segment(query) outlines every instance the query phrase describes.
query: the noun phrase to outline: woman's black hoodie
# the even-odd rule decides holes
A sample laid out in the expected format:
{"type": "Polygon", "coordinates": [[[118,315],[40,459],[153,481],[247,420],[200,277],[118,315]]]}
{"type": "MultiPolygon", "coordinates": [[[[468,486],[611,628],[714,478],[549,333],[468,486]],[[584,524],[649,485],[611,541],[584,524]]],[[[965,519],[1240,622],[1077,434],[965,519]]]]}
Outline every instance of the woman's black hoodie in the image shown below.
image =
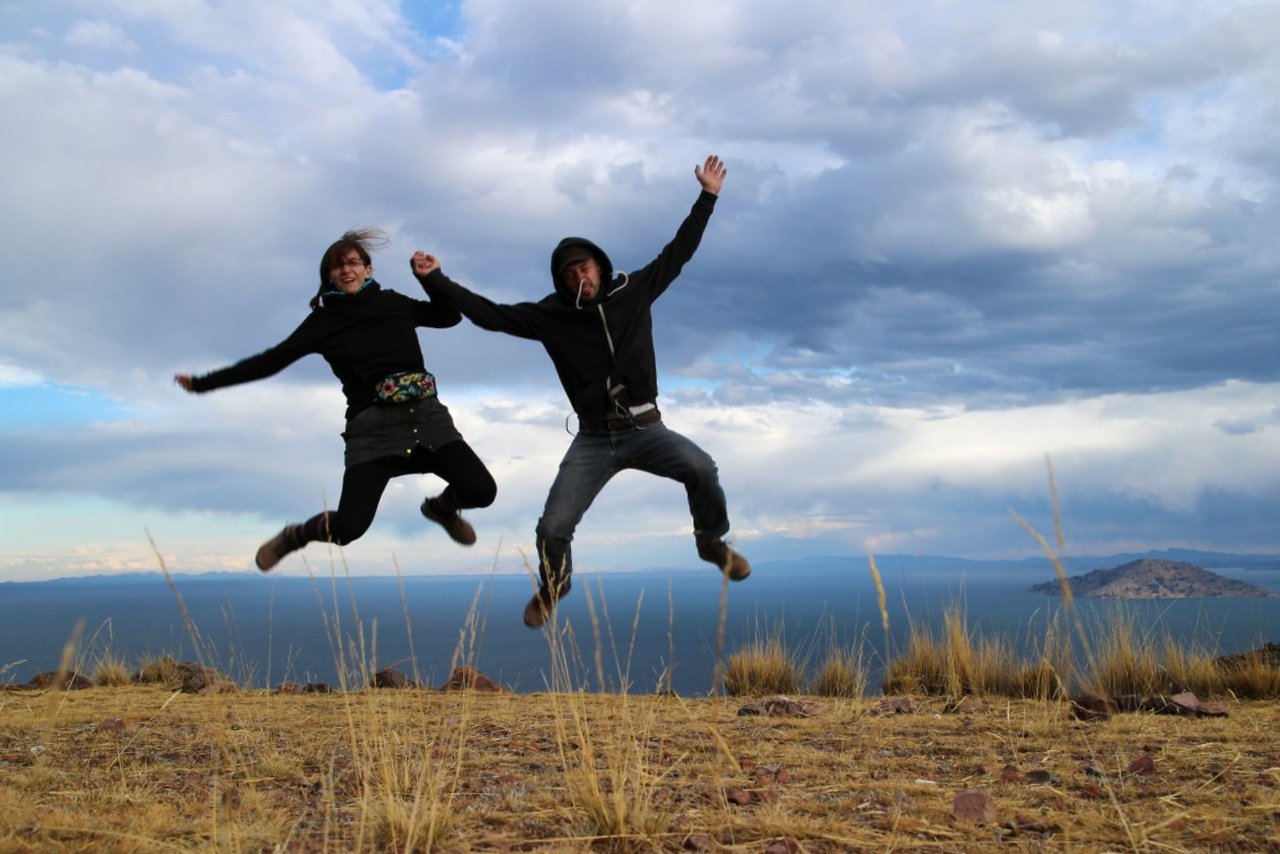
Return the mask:
{"type": "Polygon", "coordinates": [[[375,280],[355,294],[332,293],[313,303],[313,310],[283,343],[224,368],[193,378],[192,391],[203,392],[271,376],[311,352],[322,355],[342,384],[347,403],[347,420],[375,402],[375,389],[378,382],[394,373],[425,370],[416,327],[450,328],[462,320],[457,310],[428,291],[431,301],[418,300],[380,287],[375,280]]]}

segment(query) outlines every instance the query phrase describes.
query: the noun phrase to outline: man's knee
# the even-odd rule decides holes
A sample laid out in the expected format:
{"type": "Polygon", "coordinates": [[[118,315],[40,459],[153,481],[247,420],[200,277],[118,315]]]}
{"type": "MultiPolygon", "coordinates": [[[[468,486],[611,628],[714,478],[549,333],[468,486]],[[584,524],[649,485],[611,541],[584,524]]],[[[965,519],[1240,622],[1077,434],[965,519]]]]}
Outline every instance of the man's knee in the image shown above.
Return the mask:
{"type": "Polygon", "coordinates": [[[707,452],[691,444],[684,449],[680,456],[682,475],[681,479],[690,484],[713,484],[718,482],[718,468],[713,458],[707,452]]]}
{"type": "Polygon", "coordinates": [[[536,537],[539,544],[550,543],[554,547],[561,547],[571,541],[575,526],[569,517],[551,513],[543,515],[539,520],[535,530],[536,537]]]}

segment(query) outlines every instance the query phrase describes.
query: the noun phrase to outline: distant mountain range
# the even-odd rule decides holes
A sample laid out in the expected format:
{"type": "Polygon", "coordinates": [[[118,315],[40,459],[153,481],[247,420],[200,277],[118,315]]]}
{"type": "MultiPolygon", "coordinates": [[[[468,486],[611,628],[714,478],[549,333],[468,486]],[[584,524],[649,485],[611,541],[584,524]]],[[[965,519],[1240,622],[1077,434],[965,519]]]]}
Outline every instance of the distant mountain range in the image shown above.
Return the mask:
{"type": "MultiPolygon", "coordinates": [[[[1109,569],[1096,569],[1086,574],[1067,578],[1072,591],[1077,596],[1113,599],[1160,599],[1225,597],[1230,598],[1256,597],[1277,598],[1280,594],[1242,581],[1226,578],[1201,567],[1186,562],[1143,558],[1109,569]]],[[[1031,586],[1033,592],[1055,595],[1062,593],[1060,581],[1055,580],[1031,586]]]]}
{"type": "MultiPolygon", "coordinates": [[[[1137,560],[1147,559],[1185,562],[1207,568],[1228,568],[1250,570],[1280,570],[1280,554],[1242,554],[1181,549],[1167,549],[1136,553],[1125,553],[1106,556],[1063,556],[1060,561],[1064,570],[1071,573],[1110,568],[1137,560]]],[[[986,569],[998,569],[1052,574],[1054,570],[1047,556],[1042,555],[1017,559],[978,559],[926,554],[873,554],[879,569],[886,572],[922,570],[941,572],[986,569]]],[[[867,554],[847,554],[753,561],[757,569],[828,571],[835,567],[856,567],[866,571],[867,554]]],[[[155,581],[156,571],[45,579],[45,583],[94,579],[147,582],[155,581]]],[[[213,579],[232,576],[258,575],[246,569],[195,573],[173,572],[174,577],[213,579]]],[[[649,567],[641,572],[679,572],[695,569],[693,563],[681,566],[649,567]]],[[[450,574],[459,575],[490,575],[494,567],[487,565],[472,572],[450,574]]],[[[0,581],[0,585],[31,583],[24,581],[0,581]]],[[[704,565],[697,563],[696,571],[703,571],[704,565]]]]}
{"type": "MultiPolygon", "coordinates": [[[[1244,554],[1186,549],[1166,549],[1135,553],[1124,553],[1105,556],[1064,556],[1059,560],[1064,570],[1071,572],[1110,568],[1143,559],[1183,562],[1206,568],[1229,568],[1251,570],[1280,570],[1280,554],[1244,554]]],[[[896,569],[916,567],[938,570],[974,568],[1002,568],[1016,570],[1054,571],[1048,557],[1044,555],[1017,559],[973,559],[939,555],[873,554],[880,569],[896,569]]],[[[822,568],[834,562],[857,560],[866,563],[866,555],[812,557],[790,560],[761,561],[760,565],[775,565],[796,568],[822,568]]]]}

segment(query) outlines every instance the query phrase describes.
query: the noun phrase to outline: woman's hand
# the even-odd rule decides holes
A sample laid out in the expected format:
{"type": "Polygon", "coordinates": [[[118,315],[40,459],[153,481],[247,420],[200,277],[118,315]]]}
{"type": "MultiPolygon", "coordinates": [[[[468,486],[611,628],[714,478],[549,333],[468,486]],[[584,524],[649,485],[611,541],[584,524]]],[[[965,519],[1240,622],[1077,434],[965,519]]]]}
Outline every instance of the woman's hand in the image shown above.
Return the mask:
{"type": "Polygon", "coordinates": [[[412,271],[415,276],[421,278],[440,268],[439,260],[434,256],[425,253],[420,250],[414,253],[410,262],[412,271]]]}
{"type": "Polygon", "coordinates": [[[193,382],[193,376],[184,374],[174,374],[174,382],[188,392],[194,393],[193,382]]]}

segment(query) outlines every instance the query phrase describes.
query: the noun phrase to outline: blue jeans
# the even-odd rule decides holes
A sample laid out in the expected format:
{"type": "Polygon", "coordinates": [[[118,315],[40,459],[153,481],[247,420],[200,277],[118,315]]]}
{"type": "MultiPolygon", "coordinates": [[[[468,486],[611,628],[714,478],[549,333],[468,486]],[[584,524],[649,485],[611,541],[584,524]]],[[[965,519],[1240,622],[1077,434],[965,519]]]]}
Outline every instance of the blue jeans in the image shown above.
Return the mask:
{"type": "Polygon", "coordinates": [[[571,542],[577,525],[595,498],[612,477],[623,470],[635,469],[675,480],[685,485],[696,540],[721,540],[729,530],[725,495],[720,485],[715,460],[692,441],[658,422],[645,427],[598,433],[577,433],[563,459],[536,529],[536,541],[543,585],[562,583],[572,572],[571,542]]]}

